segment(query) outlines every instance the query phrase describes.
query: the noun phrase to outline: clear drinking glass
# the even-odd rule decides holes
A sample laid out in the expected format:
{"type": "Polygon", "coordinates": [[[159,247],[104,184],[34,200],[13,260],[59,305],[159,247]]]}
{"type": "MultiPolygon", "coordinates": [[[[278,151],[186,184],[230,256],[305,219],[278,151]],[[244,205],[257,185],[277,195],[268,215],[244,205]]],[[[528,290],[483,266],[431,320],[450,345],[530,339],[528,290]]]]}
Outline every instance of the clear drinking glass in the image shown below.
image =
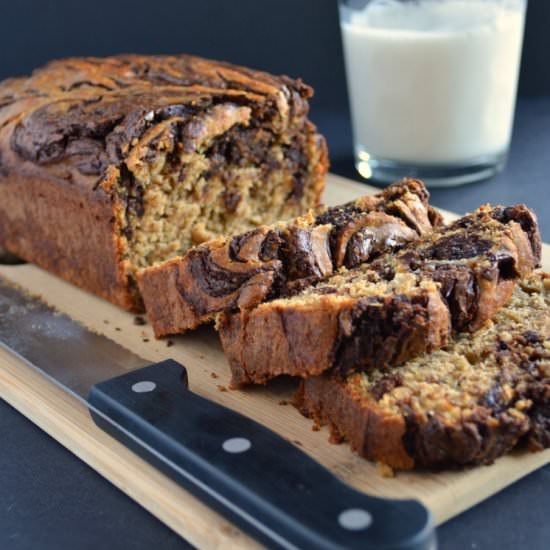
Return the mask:
{"type": "Polygon", "coordinates": [[[390,182],[407,175],[420,177],[433,186],[457,185],[487,178],[504,167],[509,147],[513,120],[527,0],[339,0],[340,18],[353,123],[356,167],[362,176],[384,182],[390,182]]]}

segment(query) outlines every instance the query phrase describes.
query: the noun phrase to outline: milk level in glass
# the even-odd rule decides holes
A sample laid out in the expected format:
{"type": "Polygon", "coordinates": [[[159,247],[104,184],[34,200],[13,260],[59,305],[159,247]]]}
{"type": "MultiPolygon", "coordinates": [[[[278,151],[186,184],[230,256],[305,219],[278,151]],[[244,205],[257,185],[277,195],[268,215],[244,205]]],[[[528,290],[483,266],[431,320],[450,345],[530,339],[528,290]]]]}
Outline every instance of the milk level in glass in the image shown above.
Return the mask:
{"type": "Polygon", "coordinates": [[[341,0],[340,7],[342,31],[353,122],[357,166],[362,175],[386,181],[405,175],[419,175],[433,185],[464,183],[487,177],[501,168],[505,161],[511,134],[524,24],[526,0],[358,0],[341,0]]]}

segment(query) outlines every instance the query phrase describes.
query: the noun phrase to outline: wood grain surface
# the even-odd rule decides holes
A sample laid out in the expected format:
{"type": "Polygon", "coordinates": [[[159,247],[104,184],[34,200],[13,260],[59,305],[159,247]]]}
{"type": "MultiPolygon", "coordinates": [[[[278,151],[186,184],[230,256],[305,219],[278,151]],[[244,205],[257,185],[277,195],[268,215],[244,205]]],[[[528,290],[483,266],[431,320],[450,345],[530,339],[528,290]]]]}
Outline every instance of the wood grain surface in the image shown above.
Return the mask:
{"type": "MultiPolygon", "coordinates": [[[[348,483],[367,493],[388,497],[421,499],[431,510],[438,524],[465,510],[550,461],[550,450],[541,453],[515,452],[498,460],[494,464],[456,472],[432,473],[399,472],[394,478],[381,477],[376,466],[354,455],[348,446],[329,444],[327,430],[313,431],[311,422],[300,415],[288,402],[296,388],[293,380],[277,381],[265,387],[241,391],[228,391],[229,371],[214,330],[208,326],[186,335],[173,338],[174,346],[154,339],[150,325],[135,326],[134,316],[31,265],[0,266],[0,274],[20,284],[77,320],[151,361],[173,358],[187,367],[192,391],[256,419],[297,445],[348,483]]],[[[258,544],[95,426],[83,404],[5,351],[0,350],[0,396],[175,531],[199,548],[255,548],[258,544]]],[[[327,204],[338,204],[370,192],[376,192],[374,188],[331,175],[325,196],[327,204]]],[[[544,245],[543,262],[546,270],[550,270],[550,246],[544,245]]]]}

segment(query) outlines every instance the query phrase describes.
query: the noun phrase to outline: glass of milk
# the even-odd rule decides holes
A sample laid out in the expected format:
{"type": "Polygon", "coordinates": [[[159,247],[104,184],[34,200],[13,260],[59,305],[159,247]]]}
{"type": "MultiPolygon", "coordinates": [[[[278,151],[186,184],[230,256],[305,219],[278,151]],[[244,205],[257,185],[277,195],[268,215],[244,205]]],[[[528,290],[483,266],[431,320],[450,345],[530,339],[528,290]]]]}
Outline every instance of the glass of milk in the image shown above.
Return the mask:
{"type": "Polygon", "coordinates": [[[486,178],[498,172],[505,164],[511,136],[527,0],[339,0],[340,16],[354,134],[356,166],[362,176],[384,182],[391,182],[403,176],[418,176],[433,186],[456,185],[486,178]]]}

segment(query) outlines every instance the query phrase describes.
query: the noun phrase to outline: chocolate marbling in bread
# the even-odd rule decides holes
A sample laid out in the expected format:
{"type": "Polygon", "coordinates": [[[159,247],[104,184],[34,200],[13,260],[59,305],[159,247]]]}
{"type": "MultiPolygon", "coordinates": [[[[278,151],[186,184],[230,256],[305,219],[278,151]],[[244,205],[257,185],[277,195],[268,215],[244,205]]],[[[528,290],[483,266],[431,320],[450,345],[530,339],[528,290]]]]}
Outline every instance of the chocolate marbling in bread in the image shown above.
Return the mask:
{"type": "Polygon", "coordinates": [[[366,373],[355,373],[343,380],[328,374],[303,380],[296,403],[303,413],[330,427],[333,440],[348,440],[357,452],[368,459],[382,462],[398,469],[423,468],[444,468],[489,463],[522,443],[534,451],[550,447],[550,279],[548,275],[537,273],[518,284],[509,303],[496,314],[493,320],[473,334],[461,333],[444,349],[419,357],[389,371],[376,369],[366,373]]]}
{"type": "Polygon", "coordinates": [[[190,56],[150,56],[127,55],[103,59],[93,58],[56,60],[25,78],[10,79],[0,83],[0,246],[132,311],[142,309],[134,271],[185,252],[188,248],[222,234],[235,233],[300,214],[319,203],[327,167],[326,144],[307,117],[311,88],[299,81],[190,56]]]}
{"type": "Polygon", "coordinates": [[[340,272],[330,278],[291,297],[279,299],[231,314],[219,316],[218,327],[223,347],[233,373],[233,385],[264,382],[283,373],[307,378],[329,370],[344,375],[357,370],[382,369],[398,365],[411,358],[446,345],[451,332],[476,330],[489,320],[509,299],[517,281],[529,274],[540,261],[540,239],[535,216],[525,206],[509,207],[483,207],[446,227],[440,228],[407,245],[400,251],[383,255],[371,263],[340,272]]]}
{"type": "Polygon", "coordinates": [[[184,332],[214,318],[217,314],[253,307],[264,301],[292,294],[331,275],[342,266],[350,268],[373,259],[388,251],[395,250],[442,224],[441,217],[428,204],[429,193],[421,182],[408,179],[393,185],[376,195],[366,196],[341,206],[319,209],[295,219],[270,226],[264,226],[236,236],[218,238],[193,248],[186,255],[139,271],[137,278],[149,318],[157,336],[184,332]]]}

